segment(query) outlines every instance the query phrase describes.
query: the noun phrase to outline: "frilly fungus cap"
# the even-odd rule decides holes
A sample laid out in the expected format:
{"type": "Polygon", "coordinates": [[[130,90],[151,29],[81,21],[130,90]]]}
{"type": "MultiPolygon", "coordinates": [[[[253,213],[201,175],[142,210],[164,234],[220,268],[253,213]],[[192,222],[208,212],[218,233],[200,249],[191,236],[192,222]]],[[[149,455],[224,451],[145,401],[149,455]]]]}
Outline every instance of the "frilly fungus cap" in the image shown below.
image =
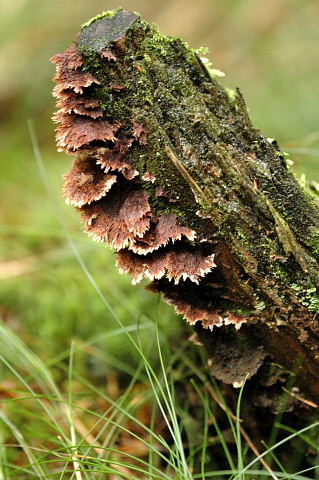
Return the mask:
{"type": "Polygon", "coordinates": [[[196,156],[187,137],[181,144],[174,132],[178,125],[164,116],[167,109],[177,116],[182,115],[197,128],[200,137],[200,119],[192,109],[190,76],[195,84],[207,80],[207,73],[195,57],[198,71],[185,72],[185,61],[190,52],[180,40],[163,37],[133,13],[117,10],[102,15],[83,27],[75,43],[63,53],[54,56],[52,60],[56,65],[55,86],[53,94],[57,99],[58,110],[53,117],[58,124],[56,138],[58,149],[75,157],[72,168],[64,177],[63,192],[67,203],[75,206],[80,214],[87,232],[94,240],[109,244],[117,251],[117,265],[120,272],[131,275],[133,285],[144,278],[152,280],[151,289],[164,294],[164,299],[169,303],[192,324],[199,320],[205,328],[231,323],[238,329],[245,319],[224,307],[216,293],[224,281],[223,275],[216,266],[216,249],[214,239],[214,228],[209,219],[200,213],[200,191],[196,191],[183,176],[185,172],[172,163],[173,152],[185,155],[196,156]],[[175,86],[167,90],[166,58],[176,56],[175,67],[169,70],[175,86]],[[185,87],[190,92],[188,97],[180,90],[185,87]]]}

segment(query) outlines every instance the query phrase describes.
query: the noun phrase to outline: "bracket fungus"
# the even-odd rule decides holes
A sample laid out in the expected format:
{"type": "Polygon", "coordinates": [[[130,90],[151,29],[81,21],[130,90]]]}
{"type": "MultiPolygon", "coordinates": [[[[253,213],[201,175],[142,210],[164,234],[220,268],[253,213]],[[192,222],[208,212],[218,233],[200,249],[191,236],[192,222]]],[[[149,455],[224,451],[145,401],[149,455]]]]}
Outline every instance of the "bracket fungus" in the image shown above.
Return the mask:
{"type": "Polygon", "coordinates": [[[87,233],[95,240],[111,245],[116,251],[118,270],[131,275],[134,284],[145,278],[151,280],[150,289],[157,292],[192,324],[196,324],[198,339],[215,355],[214,374],[222,378],[223,366],[229,360],[220,351],[233,352],[233,358],[241,357],[240,367],[225,376],[224,381],[239,385],[246,374],[255,375],[265,358],[271,358],[293,371],[296,356],[301,355],[300,367],[306,380],[302,384],[311,395],[319,397],[319,386],[312,381],[319,376],[319,328],[316,316],[319,311],[319,269],[318,262],[319,214],[317,202],[302,189],[286,166],[284,158],[276,142],[267,140],[251,123],[240,90],[229,95],[206,68],[196,52],[178,38],[161,36],[155,27],[142,20],[138,14],[118,9],[98,16],[83,26],[74,44],[63,53],[52,57],[57,69],[54,92],[59,110],[53,117],[57,123],[56,138],[58,148],[75,158],[71,169],[64,178],[64,195],[67,203],[74,205],[82,217],[87,233]]]}

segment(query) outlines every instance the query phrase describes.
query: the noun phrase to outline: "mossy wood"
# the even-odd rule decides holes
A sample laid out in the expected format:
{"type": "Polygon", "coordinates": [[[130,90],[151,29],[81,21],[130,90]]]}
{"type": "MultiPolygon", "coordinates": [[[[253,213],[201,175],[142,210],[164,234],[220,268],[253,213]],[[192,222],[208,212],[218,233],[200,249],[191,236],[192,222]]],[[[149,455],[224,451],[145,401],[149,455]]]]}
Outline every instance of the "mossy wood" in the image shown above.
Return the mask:
{"type": "Polygon", "coordinates": [[[275,141],[266,138],[251,124],[241,92],[224,89],[215,79],[214,71],[207,69],[196,52],[178,38],[164,36],[134,13],[117,10],[99,16],[84,25],[74,45],[52,59],[57,65],[55,93],[60,109],[56,114],[58,147],[76,156],[72,169],[65,177],[64,191],[67,202],[76,206],[83,218],[87,232],[95,239],[111,244],[117,251],[119,271],[131,273],[134,283],[147,276],[151,280],[150,289],[162,294],[197,329],[197,340],[205,344],[209,352],[212,373],[224,382],[240,385],[247,373],[255,378],[263,372],[264,383],[270,385],[282,380],[283,371],[298,373],[297,383],[305,394],[319,401],[319,210],[315,198],[302,187],[287,167],[284,155],[275,141]],[[272,373],[264,374],[273,365],[272,373]]]}

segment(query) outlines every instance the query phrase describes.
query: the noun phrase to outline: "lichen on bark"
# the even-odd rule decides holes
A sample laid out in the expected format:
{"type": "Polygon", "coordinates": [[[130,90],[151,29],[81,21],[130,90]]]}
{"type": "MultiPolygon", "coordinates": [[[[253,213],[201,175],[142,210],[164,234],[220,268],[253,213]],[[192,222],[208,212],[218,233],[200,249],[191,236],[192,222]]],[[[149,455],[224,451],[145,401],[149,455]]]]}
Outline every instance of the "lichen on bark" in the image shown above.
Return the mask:
{"type": "Polygon", "coordinates": [[[232,95],[216,81],[194,50],[178,38],[161,36],[156,27],[142,20],[138,14],[119,9],[96,17],[83,26],[71,50],[53,58],[57,66],[55,93],[59,98],[57,141],[60,148],[77,155],[74,173],[66,175],[65,194],[68,202],[77,204],[88,231],[95,239],[107,242],[120,251],[118,261],[123,272],[132,272],[134,282],[145,276],[153,280],[149,288],[159,293],[192,323],[197,323],[198,336],[215,357],[213,373],[225,381],[239,385],[246,373],[255,374],[265,358],[272,358],[293,371],[296,356],[302,356],[299,366],[303,374],[299,384],[318,399],[319,387],[313,383],[319,372],[318,316],[319,308],[319,254],[316,241],[319,229],[319,209],[314,197],[302,189],[286,165],[285,156],[275,141],[267,139],[251,124],[241,91],[232,95]],[[234,357],[241,356],[240,368],[223,374],[227,344],[234,357]],[[291,350],[285,353],[287,344],[291,350]]]}

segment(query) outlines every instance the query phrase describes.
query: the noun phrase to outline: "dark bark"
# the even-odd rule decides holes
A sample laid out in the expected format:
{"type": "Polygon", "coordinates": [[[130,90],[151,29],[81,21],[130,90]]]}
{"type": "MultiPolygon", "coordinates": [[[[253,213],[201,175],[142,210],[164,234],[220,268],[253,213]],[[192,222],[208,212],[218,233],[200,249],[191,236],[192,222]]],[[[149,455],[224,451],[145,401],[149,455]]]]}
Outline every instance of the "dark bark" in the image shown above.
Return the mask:
{"type": "MultiPolygon", "coordinates": [[[[83,27],[76,42],[76,49],[82,56],[81,72],[90,73],[95,82],[83,77],[85,95],[98,101],[109,136],[102,137],[101,119],[93,120],[99,128],[99,136],[75,147],[61,142],[61,135],[69,126],[63,118],[58,137],[62,148],[100,159],[101,147],[105,149],[108,160],[113,155],[112,173],[117,172],[119,187],[113,187],[104,199],[95,202],[79,209],[86,220],[90,214],[89,233],[121,249],[119,264],[137,278],[136,267],[153,280],[150,288],[159,293],[192,323],[199,321],[196,327],[198,337],[210,353],[212,374],[225,382],[239,385],[247,374],[262,377],[265,386],[265,365],[274,362],[298,376],[297,384],[307,396],[319,402],[319,296],[319,209],[315,198],[301,186],[287,167],[284,155],[275,141],[266,138],[251,124],[241,92],[229,92],[217,83],[212,72],[208,71],[196,53],[178,38],[166,38],[134,14],[117,11],[95,20],[83,27]],[[118,197],[123,190],[146,191],[151,213],[143,213],[143,219],[151,222],[147,232],[136,233],[118,245],[110,234],[110,208],[107,202],[114,202],[118,197]],[[158,239],[161,221],[165,216],[178,231],[167,236],[167,241],[158,239]],[[185,271],[189,271],[197,253],[196,261],[202,266],[182,276],[176,273],[176,264],[185,258],[185,271]],[[100,211],[107,212],[106,234],[102,235],[99,220],[100,211]],[[123,162],[140,175],[125,176],[123,162]],[[204,262],[213,257],[215,264],[203,271],[204,262]],[[150,273],[161,262],[160,273],[150,273]],[[115,158],[122,161],[121,167],[114,167],[115,158]],[[196,232],[195,238],[188,232],[196,232]]],[[[268,372],[268,384],[277,382],[279,377],[268,372]]],[[[69,87],[66,82],[59,92],[66,95],[69,87]]]]}

